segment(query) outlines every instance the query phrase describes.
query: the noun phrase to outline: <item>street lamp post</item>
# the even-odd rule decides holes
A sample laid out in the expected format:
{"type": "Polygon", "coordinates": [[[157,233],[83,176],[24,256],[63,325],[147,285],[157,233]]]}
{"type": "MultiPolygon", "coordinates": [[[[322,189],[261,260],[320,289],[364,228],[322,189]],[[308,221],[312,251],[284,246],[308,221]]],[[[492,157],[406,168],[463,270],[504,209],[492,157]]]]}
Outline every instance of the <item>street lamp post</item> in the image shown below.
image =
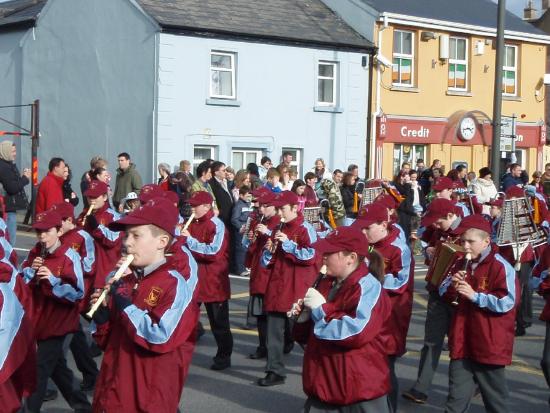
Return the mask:
{"type": "Polygon", "coordinates": [[[501,123],[502,90],[503,74],[504,44],[504,34],[505,18],[506,8],[505,10],[506,0],[498,0],[497,36],[496,41],[495,77],[494,84],[493,117],[493,129],[491,151],[491,167],[495,184],[499,183],[501,173],[500,168],[500,145],[501,123]]]}

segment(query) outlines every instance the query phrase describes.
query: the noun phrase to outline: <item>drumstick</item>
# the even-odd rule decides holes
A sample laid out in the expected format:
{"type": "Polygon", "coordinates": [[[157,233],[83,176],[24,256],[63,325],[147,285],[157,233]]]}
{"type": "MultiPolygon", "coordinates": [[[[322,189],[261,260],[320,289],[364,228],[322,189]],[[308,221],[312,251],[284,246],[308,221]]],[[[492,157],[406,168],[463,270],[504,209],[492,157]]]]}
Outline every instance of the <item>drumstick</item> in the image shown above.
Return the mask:
{"type": "Polygon", "coordinates": [[[190,225],[195,216],[195,213],[193,212],[188,219],[185,224],[182,230],[182,231],[186,231],[190,225]]]}
{"type": "MultiPolygon", "coordinates": [[[[123,275],[131,263],[134,259],[134,255],[128,254],[125,259],[112,278],[113,282],[118,281],[123,275]]],[[[109,290],[106,286],[97,300],[92,306],[88,313],[86,315],[90,318],[92,318],[94,314],[105,299],[107,295],[109,290]]]]}
{"type": "Polygon", "coordinates": [[[94,204],[92,203],[91,203],[87,211],[87,212],[83,218],[82,222],[82,226],[84,226],[86,222],[86,218],[91,214],[94,208],[94,204]]]}

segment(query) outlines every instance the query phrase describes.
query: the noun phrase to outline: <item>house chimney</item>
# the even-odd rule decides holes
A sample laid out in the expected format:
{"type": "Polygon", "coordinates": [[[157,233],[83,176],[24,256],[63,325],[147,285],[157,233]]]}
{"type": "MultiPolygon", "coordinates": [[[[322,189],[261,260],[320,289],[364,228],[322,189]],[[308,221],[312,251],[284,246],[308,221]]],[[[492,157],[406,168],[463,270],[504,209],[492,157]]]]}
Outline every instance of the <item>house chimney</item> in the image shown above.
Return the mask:
{"type": "Polygon", "coordinates": [[[526,20],[535,20],[537,17],[537,12],[535,8],[534,9],[533,1],[529,0],[526,7],[524,9],[524,15],[523,19],[526,20]]]}

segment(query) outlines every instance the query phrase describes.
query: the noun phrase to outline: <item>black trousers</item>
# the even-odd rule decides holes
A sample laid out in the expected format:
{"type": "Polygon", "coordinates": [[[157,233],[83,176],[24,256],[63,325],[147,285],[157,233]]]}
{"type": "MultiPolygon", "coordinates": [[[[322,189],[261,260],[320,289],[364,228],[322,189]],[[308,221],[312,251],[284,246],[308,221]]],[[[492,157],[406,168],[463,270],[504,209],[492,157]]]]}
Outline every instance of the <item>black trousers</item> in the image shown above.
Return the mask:
{"type": "Polygon", "coordinates": [[[519,327],[525,327],[532,323],[533,314],[532,307],[532,291],[529,286],[530,276],[533,264],[529,262],[527,263],[521,263],[520,271],[516,272],[520,283],[521,295],[520,303],[517,309],[516,318],[516,322],[519,327]]]}
{"type": "Polygon", "coordinates": [[[215,302],[205,303],[205,305],[211,329],[217,344],[218,348],[214,361],[216,363],[222,363],[229,362],[231,357],[233,346],[233,337],[230,328],[228,302],[227,300],[222,302],[215,302]]]}
{"type": "Polygon", "coordinates": [[[36,390],[27,400],[26,404],[28,412],[37,413],[40,411],[44,396],[46,391],[48,378],[51,377],[54,382],[69,405],[74,409],[89,409],[91,412],[91,406],[84,392],[76,388],[73,373],[67,366],[63,351],[63,344],[66,336],[61,336],[39,341],[37,343],[37,385],[36,390]]]}
{"type": "Polygon", "coordinates": [[[81,324],[80,322],[78,331],[74,333],[70,345],[70,349],[78,369],[82,374],[84,383],[91,383],[95,382],[98,374],[97,364],[91,354],[90,348],[81,324]]]}

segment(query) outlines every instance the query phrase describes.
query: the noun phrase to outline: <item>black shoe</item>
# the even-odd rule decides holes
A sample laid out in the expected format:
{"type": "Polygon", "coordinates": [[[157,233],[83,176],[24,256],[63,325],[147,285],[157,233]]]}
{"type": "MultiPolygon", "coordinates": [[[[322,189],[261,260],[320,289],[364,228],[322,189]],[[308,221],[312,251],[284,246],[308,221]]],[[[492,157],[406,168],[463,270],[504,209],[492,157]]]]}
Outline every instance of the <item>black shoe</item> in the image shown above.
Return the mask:
{"type": "Polygon", "coordinates": [[[197,335],[197,340],[199,340],[205,333],[205,331],[202,323],[199,321],[197,325],[196,333],[197,335]]]}
{"type": "Polygon", "coordinates": [[[526,330],[525,327],[519,326],[517,326],[515,330],[515,336],[517,337],[524,336],[526,334],[526,330]]]}
{"type": "Polygon", "coordinates": [[[54,389],[47,389],[43,399],[44,402],[56,400],[58,396],[58,391],[54,389]]]}
{"type": "Polygon", "coordinates": [[[268,351],[264,350],[257,349],[256,352],[249,355],[248,358],[253,360],[262,359],[266,358],[267,354],[267,352],[268,351]]]}
{"type": "Polygon", "coordinates": [[[211,365],[210,369],[215,371],[219,371],[224,370],[232,366],[230,360],[227,361],[217,362],[216,361],[211,365]]]}
{"type": "Polygon", "coordinates": [[[285,343],[284,350],[284,354],[288,354],[293,350],[294,346],[294,342],[292,341],[286,344],[285,343]]]}
{"type": "Polygon", "coordinates": [[[262,378],[258,380],[258,385],[264,387],[277,385],[284,384],[285,382],[285,377],[272,372],[268,372],[265,378],[262,378]]]}
{"type": "Polygon", "coordinates": [[[96,383],[95,377],[94,379],[88,380],[83,380],[80,384],[80,388],[81,390],[86,392],[89,391],[93,391],[95,386],[95,381],[96,383]]]}
{"type": "Polygon", "coordinates": [[[427,402],[428,397],[427,395],[412,388],[408,391],[403,392],[401,396],[405,398],[419,404],[423,404],[427,402]]]}

